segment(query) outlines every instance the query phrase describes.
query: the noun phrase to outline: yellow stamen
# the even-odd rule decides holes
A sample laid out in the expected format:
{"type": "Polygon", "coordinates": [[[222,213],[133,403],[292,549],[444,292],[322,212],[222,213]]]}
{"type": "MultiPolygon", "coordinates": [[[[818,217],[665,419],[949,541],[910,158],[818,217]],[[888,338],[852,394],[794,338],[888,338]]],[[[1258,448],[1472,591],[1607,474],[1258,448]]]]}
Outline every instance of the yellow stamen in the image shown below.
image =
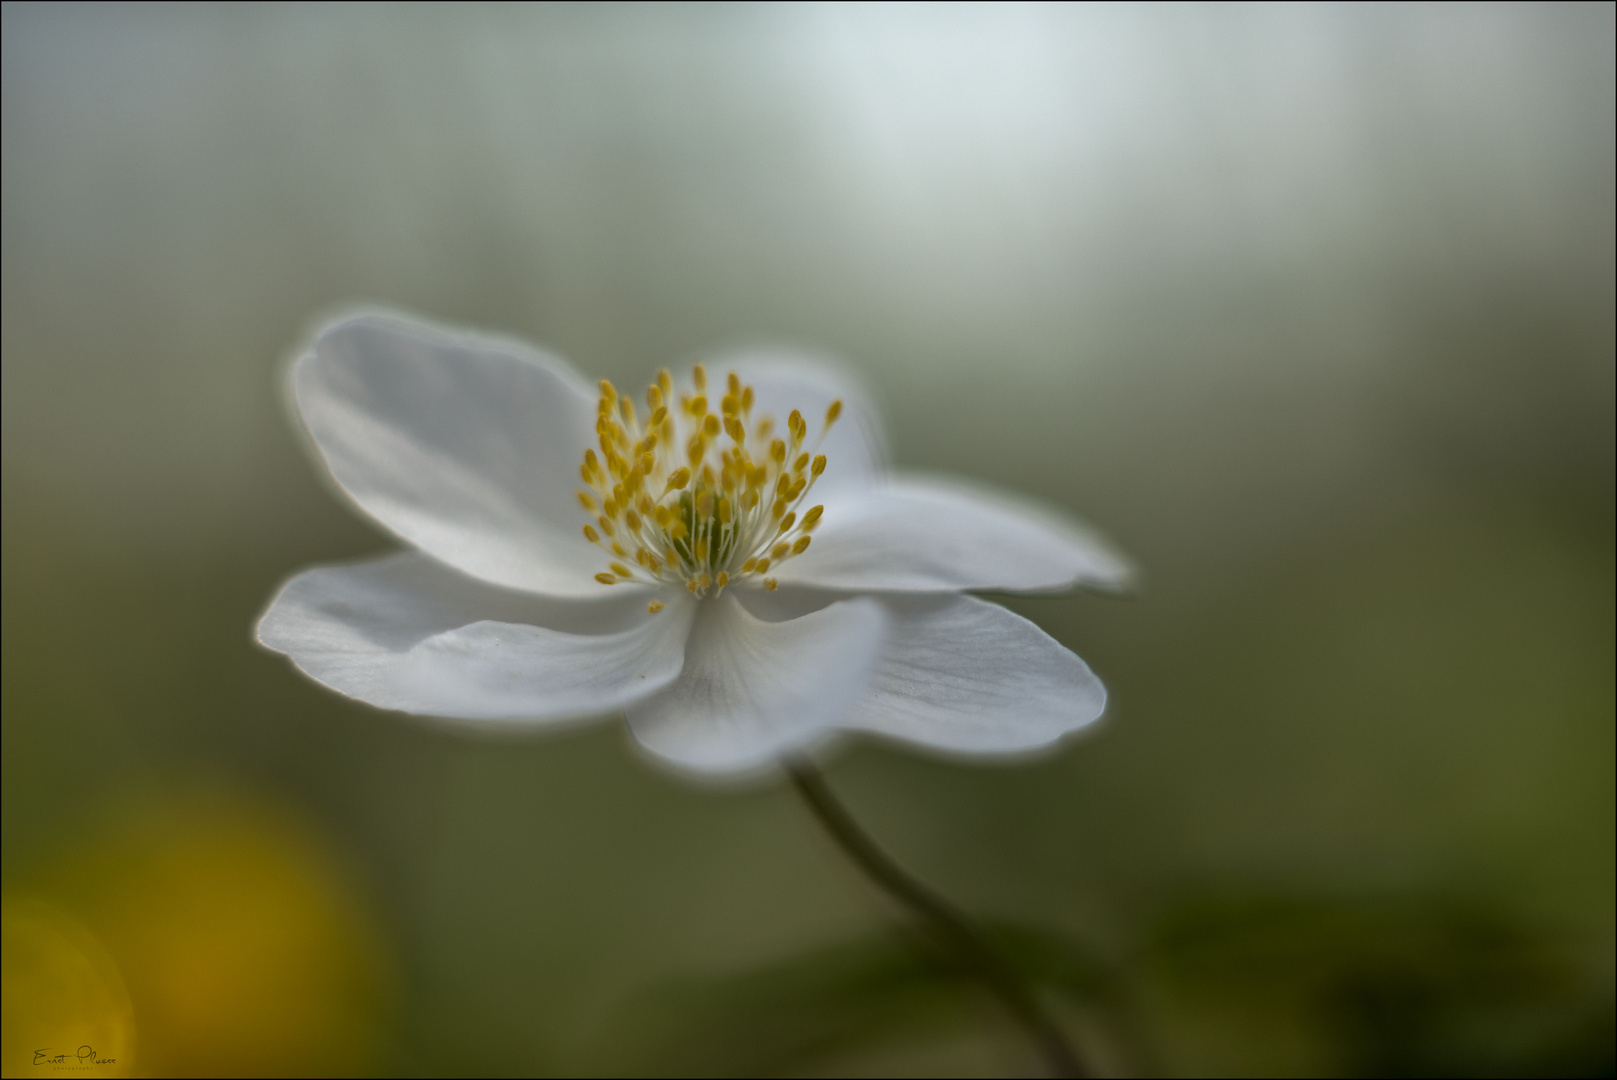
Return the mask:
{"type": "MultiPolygon", "coordinates": [[[[752,415],[756,392],[732,371],[710,399],[705,368],[696,366],[684,393],[677,393],[671,374],[663,370],[645,392],[646,425],[641,428],[635,403],[606,380],[600,382],[595,447],[584,447],[578,503],[594,521],[582,526],[585,538],[617,556],[596,579],[606,585],[633,580],[681,584],[698,597],[768,571],[772,565],[808,549],[808,533],[820,523],[825,507],[797,510],[802,495],[825,470],[825,457],[804,448],[808,428],[800,410],[789,413],[787,438],[774,438],[775,421],[767,415],[752,415]]],[[[826,429],[841,415],[840,400],[826,409],[826,429]]],[[[652,614],[666,606],[653,601],[652,614]]]]}

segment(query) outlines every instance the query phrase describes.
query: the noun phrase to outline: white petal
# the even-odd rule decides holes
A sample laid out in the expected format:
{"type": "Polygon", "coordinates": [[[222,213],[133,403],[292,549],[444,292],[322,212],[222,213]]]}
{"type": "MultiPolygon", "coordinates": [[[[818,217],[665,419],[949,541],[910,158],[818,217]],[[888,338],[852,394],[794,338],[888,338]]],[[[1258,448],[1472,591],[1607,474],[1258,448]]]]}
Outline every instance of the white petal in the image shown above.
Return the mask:
{"type": "Polygon", "coordinates": [[[844,590],[926,592],[978,589],[1054,590],[1081,584],[1116,589],[1128,584],[1130,566],[1095,535],[1052,508],[1004,494],[942,480],[912,477],[892,479],[887,485],[827,501],[822,522],[808,551],[780,565],[773,574],[780,582],[844,590]]]}
{"type": "Polygon", "coordinates": [[[702,602],[687,643],[684,669],[670,688],[627,709],[632,732],[648,750],[678,765],[704,772],[732,772],[756,767],[811,741],[841,722],[865,691],[872,663],[879,653],[886,620],[880,605],[867,599],[844,601],[788,622],[764,622],[749,614],[730,592],[702,602]]]}
{"type": "Polygon", "coordinates": [[[707,363],[711,377],[722,379],[732,370],[755,389],[754,416],[771,415],[780,431],[785,433],[787,418],[794,409],[800,411],[808,425],[808,448],[813,448],[820,435],[829,405],[837,399],[843,402],[842,414],[815,452],[826,454],[828,468],[815,485],[815,497],[845,489],[864,488],[877,481],[885,471],[885,442],[878,414],[868,395],[851,374],[829,359],[782,349],[752,349],[720,355],[707,363]]]}
{"type": "Polygon", "coordinates": [[[591,602],[552,599],[492,587],[464,576],[420,554],[408,553],[353,566],[318,568],[300,574],[285,585],[259,623],[258,638],[265,646],[288,655],[301,670],[330,688],[376,706],[421,714],[480,720],[511,719],[552,720],[614,710],[673,681],[682,666],[684,641],[695,604],[680,596],[657,616],[648,614],[644,596],[621,595],[591,602]]]}
{"type": "Polygon", "coordinates": [[[581,535],[584,518],[575,496],[582,453],[595,442],[592,392],[560,359],[516,343],[451,332],[391,315],[362,315],[327,326],[293,369],[293,386],[300,414],[336,481],[368,514],[410,543],[455,568],[495,584],[557,595],[592,596],[605,557],[581,535]]]}
{"type": "Polygon", "coordinates": [[[843,726],[872,731],[944,750],[977,754],[1009,753],[1044,746],[1101,716],[1107,692],[1083,661],[1029,621],[1001,607],[969,596],[889,596],[881,600],[890,618],[886,643],[872,673],[869,691],[843,726]]]}

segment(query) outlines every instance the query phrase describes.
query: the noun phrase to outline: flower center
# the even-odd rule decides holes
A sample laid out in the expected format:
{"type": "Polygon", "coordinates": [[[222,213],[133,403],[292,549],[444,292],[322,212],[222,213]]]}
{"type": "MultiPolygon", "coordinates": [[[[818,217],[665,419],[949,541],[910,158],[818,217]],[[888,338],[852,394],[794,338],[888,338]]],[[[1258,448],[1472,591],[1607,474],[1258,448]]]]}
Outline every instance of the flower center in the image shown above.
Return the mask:
{"type": "MultiPolygon", "coordinates": [[[[716,413],[709,408],[706,370],[698,363],[692,372],[692,391],[674,399],[673,377],[664,369],[645,394],[649,416],[642,426],[631,398],[620,395],[609,381],[601,380],[597,426],[600,454],[586,448],[580,474],[588,488],[577,495],[593,522],[582,527],[585,537],[614,557],[596,579],[606,586],[622,582],[679,583],[696,596],[718,591],[748,575],[760,575],[807,549],[825,508],[818,504],[799,515],[798,509],[827,465],[825,456],[813,452],[840,415],[843,402],[832,401],[814,447],[805,449],[807,424],[797,409],[788,416],[786,437],[775,437],[772,417],[753,417],[754,390],[731,372],[716,413]]],[[[774,590],[775,579],[764,577],[764,588],[774,590]]],[[[665,606],[655,600],[649,607],[654,614],[665,606]]]]}

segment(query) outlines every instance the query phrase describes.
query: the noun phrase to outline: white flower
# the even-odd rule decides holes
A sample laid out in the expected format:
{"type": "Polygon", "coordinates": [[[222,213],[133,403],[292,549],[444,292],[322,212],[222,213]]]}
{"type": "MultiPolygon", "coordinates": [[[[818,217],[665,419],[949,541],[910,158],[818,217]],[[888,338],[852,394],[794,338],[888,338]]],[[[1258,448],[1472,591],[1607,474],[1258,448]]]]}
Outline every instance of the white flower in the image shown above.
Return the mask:
{"type": "Polygon", "coordinates": [[[655,756],[709,774],[754,768],[841,730],[863,730],[965,754],[1001,754],[1043,746],[1100,716],[1106,692],[1084,663],[1029,621],[965,592],[1122,585],[1128,570],[1104,545],[1055,513],[953,484],[887,472],[876,416],[830,367],[750,353],[716,360],[678,388],[665,371],[639,408],[604,382],[598,394],[561,360],[519,343],[439,329],[394,315],[368,314],[336,321],[322,330],[290,374],[297,410],[333,479],[360,509],[416,549],[357,565],[309,569],[286,583],[258,625],[259,640],[324,685],[377,707],[514,729],[623,709],[635,738],[655,756]]]}

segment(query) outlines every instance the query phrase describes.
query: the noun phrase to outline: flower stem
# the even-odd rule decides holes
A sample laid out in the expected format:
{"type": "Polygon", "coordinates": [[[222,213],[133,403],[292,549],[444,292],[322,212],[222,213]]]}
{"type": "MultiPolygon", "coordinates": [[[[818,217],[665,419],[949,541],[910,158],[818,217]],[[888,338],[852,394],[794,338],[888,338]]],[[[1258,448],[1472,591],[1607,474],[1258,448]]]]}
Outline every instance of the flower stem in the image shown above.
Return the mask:
{"type": "Polygon", "coordinates": [[[981,933],[963,913],[897,865],[862,828],[833,793],[817,768],[803,757],[788,760],[784,766],[791,783],[826,831],[857,867],[882,890],[913,913],[937,944],[953,955],[964,970],[995,997],[1032,1040],[1052,1075],[1063,1077],[1085,1077],[1093,1074],[1082,1065],[1066,1038],[1021,978],[1006,964],[981,933]]]}

